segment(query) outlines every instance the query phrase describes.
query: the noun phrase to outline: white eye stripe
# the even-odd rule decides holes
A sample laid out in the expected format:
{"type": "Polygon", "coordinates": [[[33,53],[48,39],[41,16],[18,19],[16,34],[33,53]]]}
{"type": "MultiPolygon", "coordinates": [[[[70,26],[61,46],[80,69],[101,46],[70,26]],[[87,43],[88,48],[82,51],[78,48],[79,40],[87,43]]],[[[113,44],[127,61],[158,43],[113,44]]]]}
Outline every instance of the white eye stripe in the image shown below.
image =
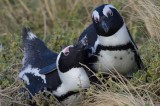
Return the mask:
{"type": "Polygon", "coordinates": [[[107,5],[105,6],[104,6],[103,10],[103,14],[107,17],[108,17],[107,13],[112,13],[113,14],[111,9],[109,8],[114,8],[115,10],[115,7],[111,5],[107,5]]]}
{"type": "Polygon", "coordinates": [[[100,17],[98,12],[95,10],[94,10],[92,14],[92,16],[96,22],[97,18],[99,21],[99,17],[100,17]]]}

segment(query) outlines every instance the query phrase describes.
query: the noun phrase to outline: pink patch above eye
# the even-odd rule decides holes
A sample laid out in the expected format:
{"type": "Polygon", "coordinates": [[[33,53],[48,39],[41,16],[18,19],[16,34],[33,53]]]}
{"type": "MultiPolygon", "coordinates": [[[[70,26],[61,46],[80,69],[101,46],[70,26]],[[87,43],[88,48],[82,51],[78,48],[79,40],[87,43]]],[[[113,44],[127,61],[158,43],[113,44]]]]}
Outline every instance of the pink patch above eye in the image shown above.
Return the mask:
{"type": "Polygon", "coordinates": [[[63,53],[65,53],[69,52],[69,47],[66,47],[63,51],[63,53]]]}

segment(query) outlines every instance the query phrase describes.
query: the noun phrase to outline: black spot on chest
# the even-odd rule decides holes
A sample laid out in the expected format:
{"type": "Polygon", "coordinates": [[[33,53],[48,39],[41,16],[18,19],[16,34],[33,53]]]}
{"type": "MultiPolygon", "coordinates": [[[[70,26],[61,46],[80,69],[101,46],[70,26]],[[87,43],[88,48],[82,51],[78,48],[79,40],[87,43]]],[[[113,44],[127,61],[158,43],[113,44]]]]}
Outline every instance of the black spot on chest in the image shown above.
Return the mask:
{"type": "Polygon", "coordinates": [[[120,61],[121,60],[124,58],[120,57],[120,61]]]}

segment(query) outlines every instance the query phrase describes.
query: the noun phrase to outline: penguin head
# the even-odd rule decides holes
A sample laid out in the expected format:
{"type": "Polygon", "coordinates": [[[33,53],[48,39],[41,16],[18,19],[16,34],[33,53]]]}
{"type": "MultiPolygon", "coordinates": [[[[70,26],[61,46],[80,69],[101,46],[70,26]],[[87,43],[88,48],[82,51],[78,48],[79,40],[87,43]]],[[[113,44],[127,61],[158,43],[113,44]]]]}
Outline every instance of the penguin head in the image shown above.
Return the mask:
{"type": "Polygon", "coordinates": [[[112,36],[115,33],[122,27],[124,22],[123,23],[123,19],[119,13],[114,6],[108,4],[104,4],[94,9],[94,11],[92,13],[92,20],[95,28],[98,35],[108,37],[108,36],[112,36]]]}
{"type": "Polygon", "coordinates": [[[64,73],[68,71],[73,68],[77,68],[82,67],[80,63],[84,64],[85,60],[86,53],[85,50],[86,48],[85,47],[87,46],[87,42],[84,42],[84,40],[81,41],[77,43],[79,44],[73,45],[71,45],[63,49],[59,54],[57,60],[57,66],[58,70],[64,73]]]}

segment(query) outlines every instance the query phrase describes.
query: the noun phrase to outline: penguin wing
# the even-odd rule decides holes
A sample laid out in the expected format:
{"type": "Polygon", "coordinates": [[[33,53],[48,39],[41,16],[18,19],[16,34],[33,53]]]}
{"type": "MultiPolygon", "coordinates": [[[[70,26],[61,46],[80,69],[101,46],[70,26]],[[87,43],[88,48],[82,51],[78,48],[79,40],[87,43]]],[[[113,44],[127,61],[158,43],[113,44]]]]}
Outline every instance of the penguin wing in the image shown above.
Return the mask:
{"type": "Polygon", "coordinates": [[[126,27],[131,41],[137,50],[138,50],[138,48],[133,39],[131,35],[129,29],[128,31],[128,27],[126,27]]]}
{"type": "Polygon", "coordinates": [[[94,24],[90,24],[81,34],[78,41],[82,40],[86,35],[88,40],[88,45],[94,47],[94,45],[97,39],[97,34],[95,29],[93,25],[94,24]]]}
{"type": "Polygon", "coordinates": [[[43,68],[38,72],[41,74],[47,74],[56,70],[57,69],[56,64],[57,63],[53,63],[43,68]]]}
{"type": "Polygon", "coordinates": [[[135,56],[136,58],[135,59],[137,63],[139,69],[142,70],[145,68],[143,63],[139,55],[137,53],[135,56]]]}
{"type": "Polygon", "coordinates": [[[131,41],[133,45],[135,50],[134,49],[135,55],[135,60],[138,66],[138,69],[142,70],[143,68],[144,70],[144,65],[140,57],[138,52],[138,48],[133,39],[128,29],[128,28],[127,26],[127,30],[129,34],[130,38],[131,41]]]}

